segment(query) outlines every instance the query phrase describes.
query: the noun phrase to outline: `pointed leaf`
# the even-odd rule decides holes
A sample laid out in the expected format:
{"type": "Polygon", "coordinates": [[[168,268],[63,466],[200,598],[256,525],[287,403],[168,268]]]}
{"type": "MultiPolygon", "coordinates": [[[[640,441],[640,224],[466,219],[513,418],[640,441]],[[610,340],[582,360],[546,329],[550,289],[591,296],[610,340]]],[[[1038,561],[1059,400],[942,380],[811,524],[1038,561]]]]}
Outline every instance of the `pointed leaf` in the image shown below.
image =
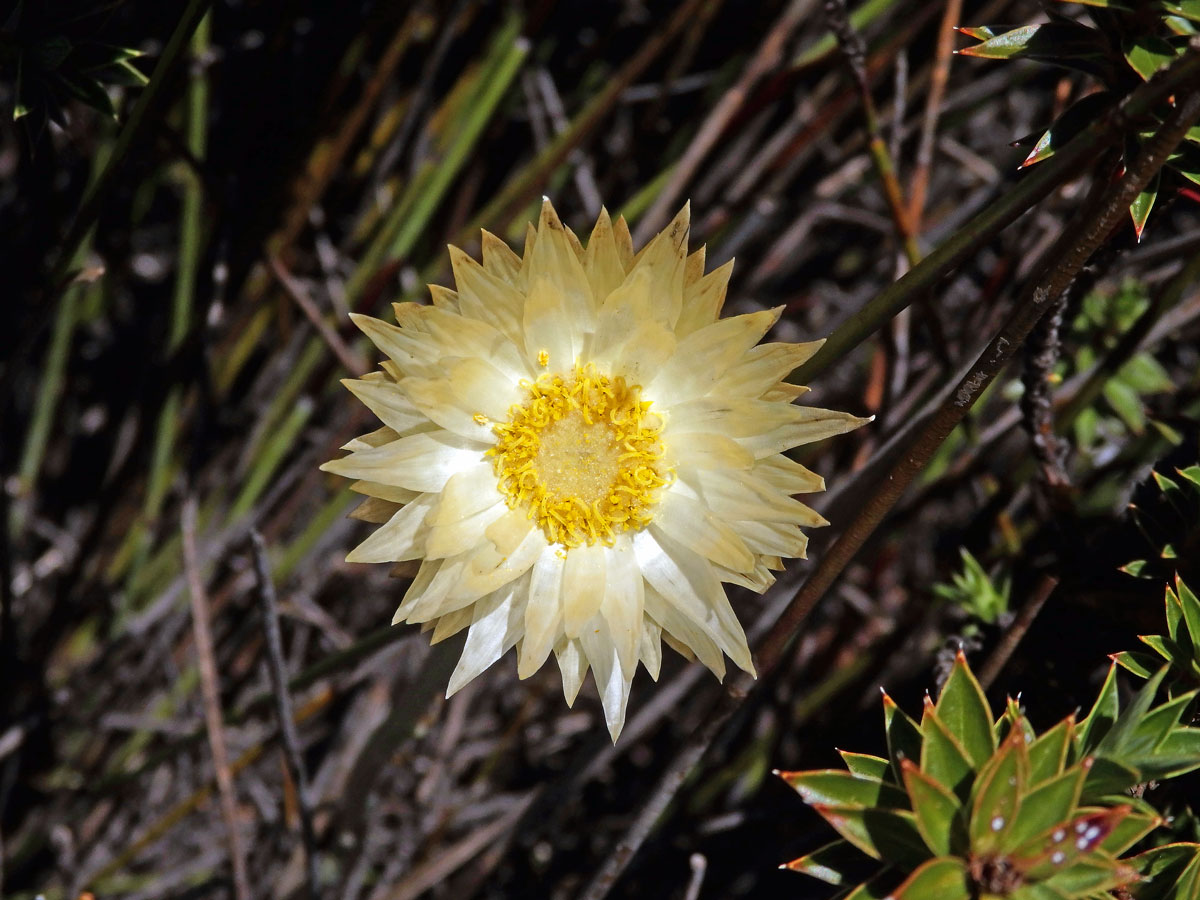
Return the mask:
{"type": "Polygon", "coordinates": [[[785,868],[806,874],[831,884],[840,886],[854,880],[854,871],[864,869],[864,858],[862,852],[846,840],[837,840],[821,847],[806,855],[785,864],[785,868]]]}
{"type": "Polygon", "coordinates": [[[1155,202],[1160,185],[1161,169],[1154,176],[1146,186],[1135,198],[1129,209],[1135,232],[1136,238],[1140,243],[1145,226],[1155,202]]]}
{"type": "Polygon", "coordinates": [[[1062,825],[1058,825],[1024,845],[1016,849],[1011,858],[1030,880],[1043,880],[1071,865],[1077,859],[1091,854],[1131,810],[1130,806],[1125,805],[1086,813],[1062,825]]]}
{"type": "Polygon", "coordinates": [[[1054,873],[1042,883],[1046,887],[1060,891],[1069,896],[1095,896],[1133,880],[1136,876],[1134,870],[1124,863],[1096,855],[1092,855],[1085,859],[1080,859],[1054,873]]]}
{"type": "Polygon", "coordinates": [[[1136,811],[1132,811],[1116,825],[1099,846],[1100,851],[1114,858],[1118,857],[1156,828],[1163,824],[1163,820],[1157,816],[1136,811]]]}
{"type": "Polygon", "coordinates": [[[909,867],[915,867],[931,855],[917,830],[913,813],[901,810],[844,807],[816,804],[812,807],[843,837],[873,858],[909,867]]]}
{"type": "Polygon", "coordinates": [[[1116,666],[1114,663],[1109,669],[1094,705],[1086,718],[1081,722],[1077,731],[1077,745],[1081,753],[1087,754],[1096,747],[1115,721],[1119,712],[1119,702],[1115,678],[1116,666]]]}
{"type": "Polygon", "coordinates": [[[952,792],[924,773],[910,760],[904,760],[902,764],[905,788],[911,801],[917,828],[928,847],[937,855],[942,856],[963,849],[957,845],[965,842],[956,838],[956,826],[962,827],[959,817],[962,807],[960,801],[952,792]]]}
{"type": "Polygon", "coordinates": [[[1110,655],[1110,658],[1120,666],[1138,677],[1149,678],[1161,663],[1149,654],[1139,653],[1135,651],[1124,651],[1110,655]]]}
{"type": "Polygon", "coordinates": [[[853,774],[886,781],[893,780],[890,764],[888,760],[875,756],[838,750],[849,771],[853,774]]]}
{"type": "Polygon", "coordinates": [[[922,739],[920,765],[922,771],[964,799],[968,796],[974,771],[964,749],[958,739],[952,735],[936,714],[933,704],[927,696],[921,726],[922,739]]]}
{"type": "Polygon", "coordinates": [[[903,712],[885,692],[882,696],[885,720],[885,730],[889,755],[894,774],[894,779],[898,784],[902,779],[900,764],[903,759],[920,760],[922,751],[922,738],[920,728],[907,714],[903,712]]]}
{"type": "Polygon", "coordinates": [[[1159,70],[1174,61],[1177,55],[1175,49],[1165,40],[1153,35],[1141,35],[1124,42],[1124,55],[1131,68],[1146,82],[1159,70]]]}
{"type": "Polygon", "coordinates": [[[1150,710],[1159,687],[1168,670],[1164,667],[1148,679],[1132,700],[1126,709],[1122,711],[1110,729],[1096,747],[1097,755],[1102,755],[1122,760],[1131,749],[1142,747],[1143,741],[1138,740],[1138,729],[1146,715],[1150,710]]]}
{"type": "Polygon", "coordinates": [[[943,857],[929,860],[922,864],[899,886],[892,891],[890,896],[896,900],[969,900],[972,894],[970,880],[965,861],[954,857],[943,857]]]}
{"type": "Polygon", "coordinates": [[[788,784],[810,805],[876,807],[907,808],[908,802],[905,793],[895,786],[840,770],[812,770],[814,771],[780,772],[776,773],[788,784]]]}
{"type": "Polygon", "coordinates": [[[1200,658],[1200,602],[1184,581],[1177,576],[1175,585],[1183,615],[1188,631],[1193,652],[1196,658],[1200,658]]]}
{"type": "Polygon", "coordinates": [[[1200,895],[1195,889],[1189,894],[1184,891],[1176,891],[1177,887],[1188,887],[1187,883],[1182,884],[1186,873],[1200,865],[1200,845],[1192,843],[1172,843],[1153,848],[1126,860],[1139,874],[1142,880],[1132,887],[1133,896],[1139,900],[1193,900],[1200,895]]]}
{"type": "Polygon", "coordinates": [[[1019,146],[1032,145],[1032,149],[1022,163],[1022,168],[1030,166],[1052,156],[1112,106],[1116,99],[1112,92],[1100,91],[1082,98],[1067,108],[1049,128],[1040,133],[1036,132],[1013,143],[1019,146]]]}
{"type": "Polygon", "coordinates": [[[1012,827],[1001,849],[1008,850],[1026,844],[1039,835],[1052,831],[1054,826],[1066,823],[1074,816],[1086,776],[1092,765],[1091,759],[1086,759],[1059,775],[1044,782],[1032,790],[1023,798],[1012,827]]]}
{"type": "Polygon", "coordinates": [[[992,728],[992,714],[983,691],[968,665],[964,654],[960,650],[956,656],[951,672],[935,705],[937,716],[960,742],[974,768],[981,767],[996,749],[996,738],[992,728]]]}
{"type": "Polygon", "coordinates": [[[1121,793],[1144,781],[1142,771],[1107,758],[1095,758],[1085,781],[1082,797],[1086,800],[1099,799],[1121,793]]]}
{"type": "Polygon", "coordinates": [[[1036,785],[1062,772],[1067,762],[1068,752],[1075,734],[1075,719],[1072,714],[1037,738],[1028,748],[1030,768],[1030,785],[1036,785]]]}
{"type": "Polygon", "coordinates": [[[987,853],[1003,843],[1018,814],[1028,772],[1027,749],[1023,732],[1014,729],[1003,745],[982,768],[974,784],[969,831],[972,853],[987,853]]]}

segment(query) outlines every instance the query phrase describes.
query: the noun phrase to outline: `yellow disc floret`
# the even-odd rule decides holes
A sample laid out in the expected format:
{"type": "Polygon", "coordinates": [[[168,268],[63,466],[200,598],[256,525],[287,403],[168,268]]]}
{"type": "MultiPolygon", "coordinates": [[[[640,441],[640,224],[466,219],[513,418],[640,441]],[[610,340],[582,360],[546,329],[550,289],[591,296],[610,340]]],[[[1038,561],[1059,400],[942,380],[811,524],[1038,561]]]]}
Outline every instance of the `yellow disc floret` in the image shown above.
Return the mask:
{"type": "Polygon", "coordinates": [[[571,376],[545,374],[527,385],[529,399],[510,408],[508,421],[493,427],[498,443],[489,451],[501,490],[510,508],[524,507],[549,541],[568,548],[586,544],[612,544],[620,532],[640,529],[650,522],[658,488],[668,483],[670,475],[663,463],[660,419],[650,412],[651,402],[642,400],[639,386],[628,386],[622,377],[610,378],[590,366],[576,366],[571,376]]]}

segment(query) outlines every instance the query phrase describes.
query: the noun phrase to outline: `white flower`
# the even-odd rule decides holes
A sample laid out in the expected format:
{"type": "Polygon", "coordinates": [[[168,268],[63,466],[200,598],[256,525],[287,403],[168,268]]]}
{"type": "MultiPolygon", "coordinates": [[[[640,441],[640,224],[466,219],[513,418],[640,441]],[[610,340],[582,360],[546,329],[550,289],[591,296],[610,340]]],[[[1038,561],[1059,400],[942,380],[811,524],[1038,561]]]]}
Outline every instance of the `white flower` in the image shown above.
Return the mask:
{"type": "Polygon", "coordinates": [[[804,557],[807,540],[800,527],[827,523],[791,495],[823,490],[823,479],[783,455],[787,449],[855,428],[867,420],[792,403],[807,389],[781,381],[821,344],[757,343],[781,315],[779,309],[719,319],[732,262],[704,275],[704,250],[687,255],[688,208],[635,256],[626,224],[602,212],[585,249],[547,202],[520,258],[496,237],[484,232],[482,266],[454,247],[450,251],[457,292],[432,286],[432,305],[396,303],[397,327],[363,315],[354,320],[387,357],[382,371],[345,384],[385,425],[345,446],[350,454],[321,468],[358,480],[352,488],[369,496],[356,515],[382,525],[347,557],[356,562],[420,561],[419,569],[393,620],[432,626],[434,643],[468,628],[465,647],[448,689],[451,695],[515,646],[521,679],[533,674],[553,651],[560,666],[567,703],[571,704],[591,668],[614,741],[622,728],[631,683],[638,661],[657,679],[663,640],[724,677],[724,655],[752,674],[751,653],[721,582],[766,590],[785,556],[804,557]]]}

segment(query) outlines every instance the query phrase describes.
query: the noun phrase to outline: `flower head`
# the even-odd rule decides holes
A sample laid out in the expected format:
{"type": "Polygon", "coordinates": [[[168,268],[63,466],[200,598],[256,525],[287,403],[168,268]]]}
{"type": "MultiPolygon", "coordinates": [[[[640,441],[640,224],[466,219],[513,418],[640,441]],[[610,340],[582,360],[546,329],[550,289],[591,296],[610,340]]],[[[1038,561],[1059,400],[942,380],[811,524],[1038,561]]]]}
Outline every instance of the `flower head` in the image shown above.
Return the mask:
{"type": "Polygon", "coordinates": [[[657,679],[663,640],[724,677],[724,656],[753,673],[746,637],[721,584],[729,582],[764,591],[786,556],[804,556],[807,540],[800,527],[827,523],[792,495],[823,490],[823,479],[782,455],[789,448],[849,430],[867,421],[848,414],[792,404],[806,389],[781,381],[821,344],[757,343],[779,318],[779,309],[719,319],[732,262],[704,275],[704,250],[687,255],[688,208],[635,256],[626,223],[602,212],[585,248],[546,201],[536,230],[529,227],[523,258],[485,231],[482,266],[456,248],[449,249],[458,292],[432,286],[432,305],[396,303],[397,327],[363,315],[354,320],[387,357],[381,371],[344,383],[385,425],[345,446],[351,454],[321,467],[357,480],[352,489],[369,496],[357,515],[382,526],[347,557],[356,562],[421,561],[394,620],[431,626],[435,642],[468,628],[464,651],[448,687],[453,694],[516,645],[519,677],[530,676],[554,653],[570,705],[590,667],[614,741],[622,726],[631,682],[639,661],[657,679]]]}

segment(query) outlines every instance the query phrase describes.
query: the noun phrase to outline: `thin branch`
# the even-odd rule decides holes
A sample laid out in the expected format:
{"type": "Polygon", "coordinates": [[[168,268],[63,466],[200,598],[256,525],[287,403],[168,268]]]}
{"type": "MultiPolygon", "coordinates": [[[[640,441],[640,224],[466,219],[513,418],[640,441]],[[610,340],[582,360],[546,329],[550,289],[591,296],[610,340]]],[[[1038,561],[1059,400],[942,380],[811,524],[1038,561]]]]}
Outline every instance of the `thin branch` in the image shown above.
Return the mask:
{"type": "Polygon", "coordinates": [[[977,677],[985,691],[991,686],[1031,626],[1033,621],[1058,584],[1058,579],[1052,576],[1045,575],[1020,610],[1017,616],[1004,634],[979,672],[977,677]]]}
{"type": "Polygon", "coordinates": [[[357,377],[369,371],[370,367],[352,348],[348,346],[337,331],[331,327],[302,286],[291,274],[278,256],[271,255],[268,260],[272,272],[287,294],[300,308],[323,340],[332,351],[346,371],[357,377]]]}
{"type": "Polygon", "coordinates": [[[954,25],[961,19],[962,0],[946,0],[943,16],[939,24],[935,54],[916,156],[914,170],[910,185],[908,213],[914,231],[919,235],[927,196],[937,133],[938,120],[947,85],[950,66],[953,55],[954,25]]]}
{"type": "Polygon", "coordinates": [[[204,706],[206,725],[233,872],[234,889],[237,900],[250,900],[251,894],[243,849],[239,836],[234,788],[224,736],[208,599],[199,566],[196,545],[197,504],[194,495],[189,494],[185,499],[182,512],[182,537],[184,564],[190,592],[194,635],[204,706]]]}
{"type": "Polygon", "coordinates": [[[284,659],[277,598],[264,539],[257,529],[250,532],[257,584],[257,594],[262,614],[269,675],[274,696],[286,763],[297,792],[302,841],[306,857],[306,869],[308,896],[314,900],[319,896],[319,882],[316,838],[313,823],[313,808],[311,792],[297,732],[284,659]]]}

